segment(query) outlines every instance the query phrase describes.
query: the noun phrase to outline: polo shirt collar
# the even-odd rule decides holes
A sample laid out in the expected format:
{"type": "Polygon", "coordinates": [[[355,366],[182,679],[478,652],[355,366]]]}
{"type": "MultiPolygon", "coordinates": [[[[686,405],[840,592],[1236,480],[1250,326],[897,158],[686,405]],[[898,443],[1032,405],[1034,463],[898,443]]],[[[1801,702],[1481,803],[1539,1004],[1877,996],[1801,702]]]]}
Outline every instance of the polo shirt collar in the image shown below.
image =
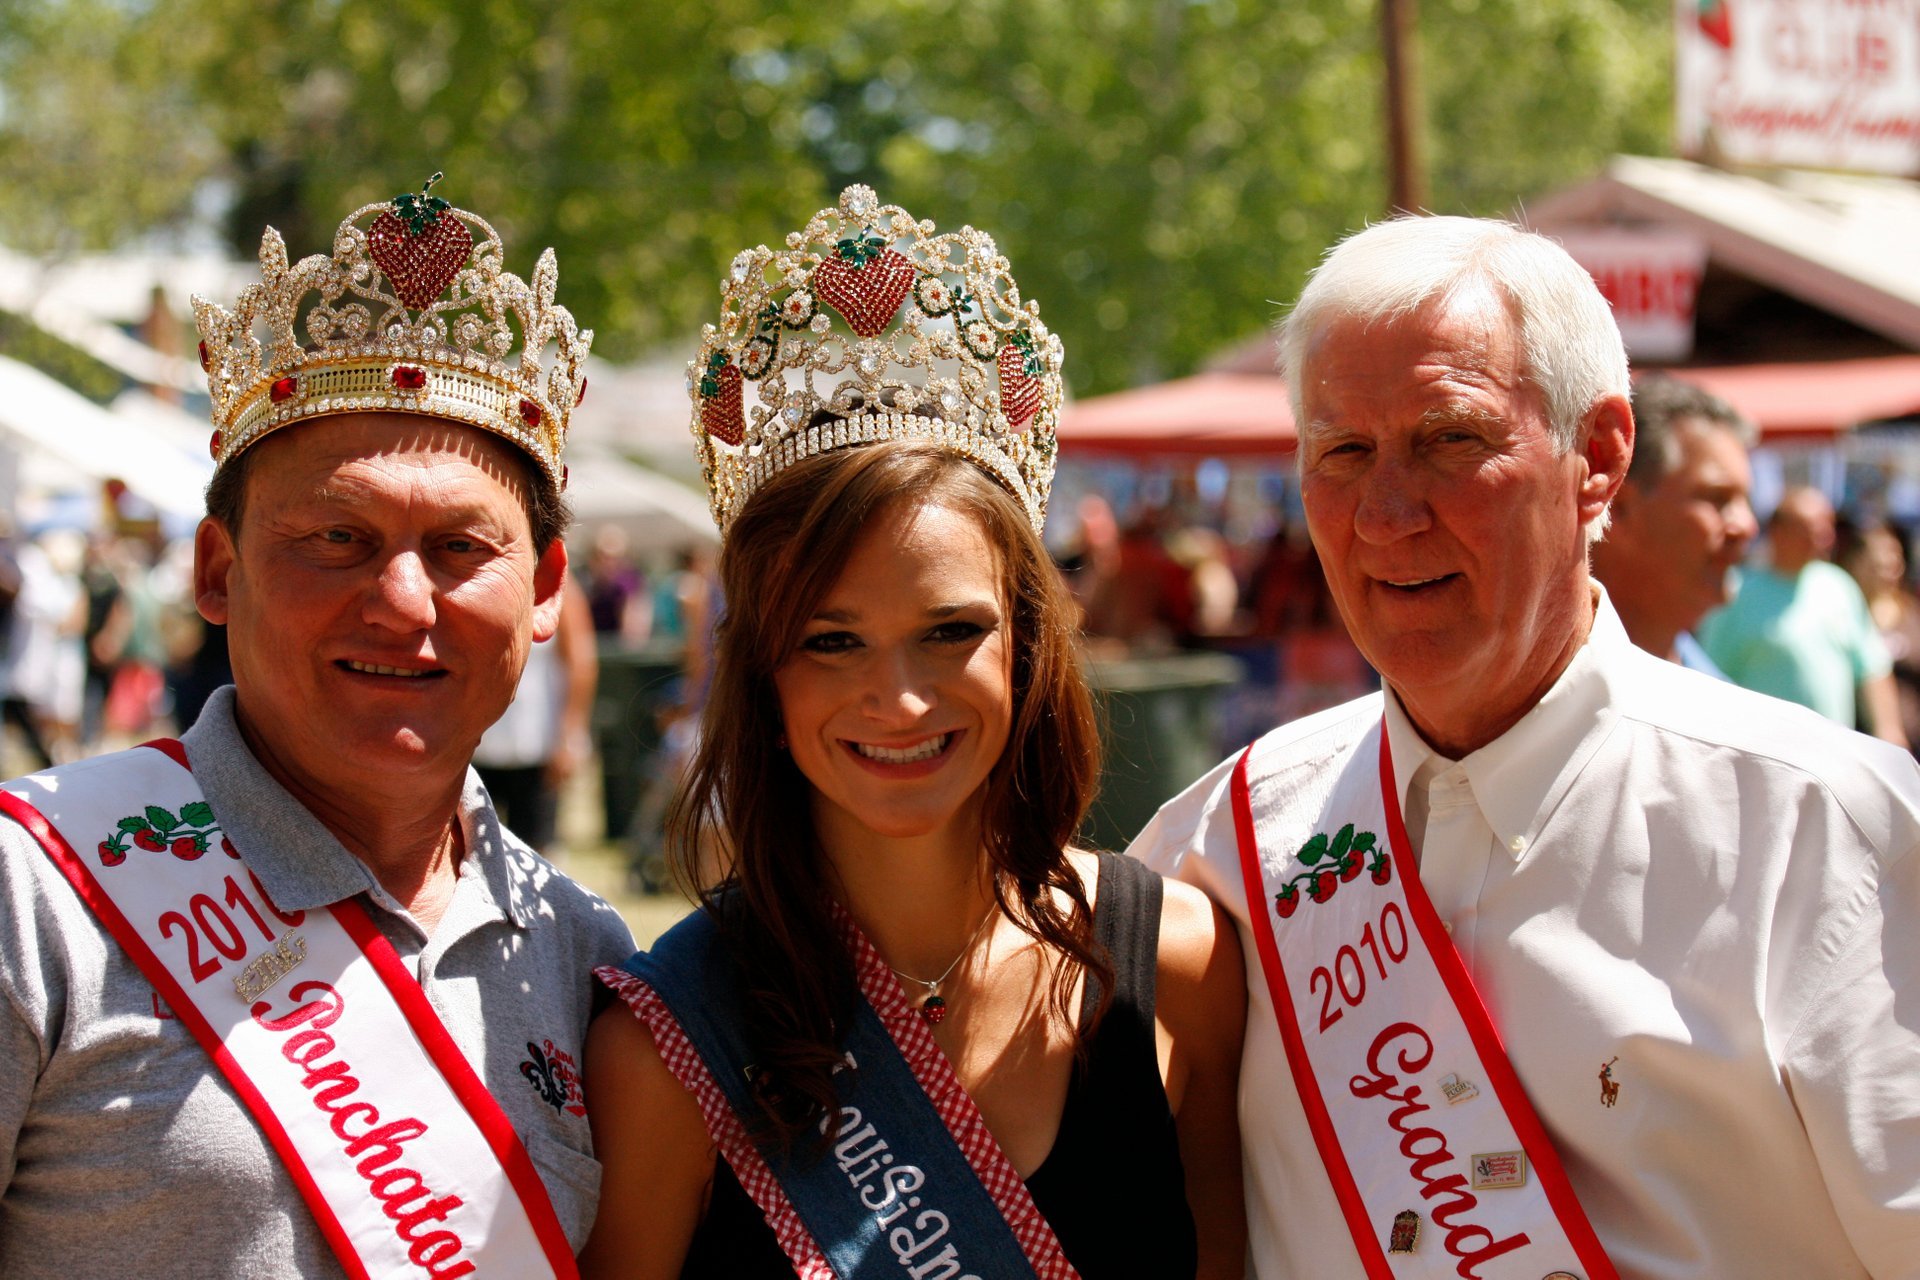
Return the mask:
{"type": "MultiPolygon", "coordinates": [[[[1467,777],[1476,804],[1500,846],[1519,863],[1534,848],[1541,828],[1617,721],[1611,692],[1622,658],[1631,651],[1631,643],[1603,588],[1594,582],[1595,616],[1589,635],[1556,682],[1533,708],[1504,734],[1457,762],[1467,777]]],[[[1422,739],[1390,686],[1385,699],[1385,722],[1394,766],[1395,784],[1403,814],[1411,778],[1429,758],[1450,764],[1422,739]]]]}
{"type": "MultiPolygon", "coordinates": [[[[390,911],[402,910],[363,863],[265,769],[248,747],[235,719],[235,689],[225,685],[211,696],[197,721],[181,737],[196,781],[222,826],[276,906],[285,911],[320,909],[365,892],[390,911]]],[[[533,859],[506,843],[503,827],[475,774],[469,770],[459,805],[466,850],[446,924],[462,927],[504,917],[523,929],[533,921],[533,859]]]]}

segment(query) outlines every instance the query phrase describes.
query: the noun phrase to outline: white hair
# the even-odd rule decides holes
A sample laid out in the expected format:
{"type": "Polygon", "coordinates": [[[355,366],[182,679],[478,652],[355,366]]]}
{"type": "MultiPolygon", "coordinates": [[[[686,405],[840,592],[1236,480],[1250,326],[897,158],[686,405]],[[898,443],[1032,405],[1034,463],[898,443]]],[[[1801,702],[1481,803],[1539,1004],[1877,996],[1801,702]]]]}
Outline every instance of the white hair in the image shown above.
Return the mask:
{"type": "Polygon", "coordinates": [[[1507,301],[1517,322],[1524,361],[1523,374],[1545,399],[1553,447],[1562,455],[1577,444],[1581,426],[1598,400],[1631,392],[1627,358],[1611,309],[1587,272],[1556,242],[1503,221],[1449,216],[1407,216],[1376,224],[1339,242],[1315,271],[1280,329],[1280,361],[1296,420],[1305,425],[1302,400],[1304,356],[1314,334],[1330,319],[1346,316],[1366,324],[1403,318],[1476,282],[1491,285],[1507,301]]]}

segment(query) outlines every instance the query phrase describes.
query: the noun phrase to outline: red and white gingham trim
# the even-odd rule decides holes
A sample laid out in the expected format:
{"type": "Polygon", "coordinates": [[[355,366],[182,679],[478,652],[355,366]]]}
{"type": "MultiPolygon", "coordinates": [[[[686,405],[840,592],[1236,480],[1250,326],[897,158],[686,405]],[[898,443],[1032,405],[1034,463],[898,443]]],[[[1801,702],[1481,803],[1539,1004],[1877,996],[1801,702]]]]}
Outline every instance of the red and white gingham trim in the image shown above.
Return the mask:
{"type": "Polygon", "coordinates": [[[646,1025],[662,1058],[674,1077],[693,1095],[703,1114],[708,1131],[741,1184],[772,1226],[780,1246],[802,1280],[835,1280],[833,1270],[746,1133],[745,1128],[663,999],[646,982],[613,965],[596,968],[595,975],[621,998],[646,1025]]]}
{"type": "MultiPolygon", "coordinates": [[[[1051,1228],[1035,1206],[1026,1185],[993,1138],[970,1095],[961,1086],[948,1060],[877,950],[844,910],[836,912],[854,960],[858,984],[1014,1235],[1039,1280],[1079,1280],[1051,1228]]],[[[596,976],[621,997],[649,1029],[668,1069],[696,1099],[711,1135],[748,1194],[762,1210],[801,1280],[833,1280],[833,1272],[748,1136],[743,1125],[665,1003],[648,984],[614,965],[595,969],[596,976]]]]}
{"type": "Polygon", "coordinates": [[[976,1174],[1009,1225],[1039,1280],[1078,1280],[1078,1274],[1067,1259],[1053,1231],[1034,1204],[1027,1187],[988,1130],[972,1098],[960,1084],[948,1059],[933,1038],[930,1028],[908,1002],[889,966],[846,911],[836,911],[854,959],[858,983],[976,1174]]]}

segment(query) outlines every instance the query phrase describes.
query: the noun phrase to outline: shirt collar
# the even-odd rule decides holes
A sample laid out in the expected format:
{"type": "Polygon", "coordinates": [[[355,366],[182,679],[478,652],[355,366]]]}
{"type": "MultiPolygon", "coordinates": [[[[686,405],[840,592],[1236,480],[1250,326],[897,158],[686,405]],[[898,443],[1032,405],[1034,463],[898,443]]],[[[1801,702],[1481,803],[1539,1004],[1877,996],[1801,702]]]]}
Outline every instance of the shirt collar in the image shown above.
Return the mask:
{"type": "MultiPolygon", "coordinates": [[[[1502,735],[1458,762],[1468,779],[1475,802],[1499,843],[1518,863],[1532,850],[1542,827],[1616,721],[1611,690],[1622,657],[1631,652],[1631,643],[1603,588],[1595,582],[1595,617],[1589,635],[1557,680],[1536,705],[1502,735]]],[[[1404,814],[1409,783],[1424,762],[1445,760],[1425,742],[1389,686],[1385,703],[1385,719],[1399,803],[1404,814]]]]}
{"type": "MultiPolygon", "coordinates": [[[[365,892],[396,914],[402,909],[379,884],[371,871],[265,769],[248,747],[235,719],[235,689],[225,685],[210,696],[199,718],[181,737],[196,781],[222,826],[276,906],[285,911],[318,909],[365,892]]],[[[469,770],[459,805],[465,851],[446,925],[504,918],[523,928],[531,924],[536,893],[529,882],[535,861],[505,839],[505,831],[478,778],[469,770]]]]}

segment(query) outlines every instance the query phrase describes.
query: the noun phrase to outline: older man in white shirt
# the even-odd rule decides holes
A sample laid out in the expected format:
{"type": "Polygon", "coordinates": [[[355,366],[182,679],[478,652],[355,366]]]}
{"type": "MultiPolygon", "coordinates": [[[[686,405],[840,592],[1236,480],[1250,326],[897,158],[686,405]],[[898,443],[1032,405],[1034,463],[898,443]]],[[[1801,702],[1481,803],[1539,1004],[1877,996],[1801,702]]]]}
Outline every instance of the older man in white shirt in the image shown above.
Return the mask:
{"type": "Polygon", "coordinates": [[[1632,454],[1626,361],[1610,313],[1585,273],[1551,242],[1497,222],[1428,217],[1384,223],[1347,240],[1319,268],[1283,331],[1283,361],[1302,435],[1300,469],[1309,527],[1345,621],[1386,691],[1274,731],[1167,804],[1131,852],[1211,893],[1241,924],[1251,995],[1241,1097],[1253,1270],[1263,1277],[1920,1277],[1920,774],[1906,755],[1802,711],[1665,663],[1633,646],[1586,564],[1632,454]]]}

